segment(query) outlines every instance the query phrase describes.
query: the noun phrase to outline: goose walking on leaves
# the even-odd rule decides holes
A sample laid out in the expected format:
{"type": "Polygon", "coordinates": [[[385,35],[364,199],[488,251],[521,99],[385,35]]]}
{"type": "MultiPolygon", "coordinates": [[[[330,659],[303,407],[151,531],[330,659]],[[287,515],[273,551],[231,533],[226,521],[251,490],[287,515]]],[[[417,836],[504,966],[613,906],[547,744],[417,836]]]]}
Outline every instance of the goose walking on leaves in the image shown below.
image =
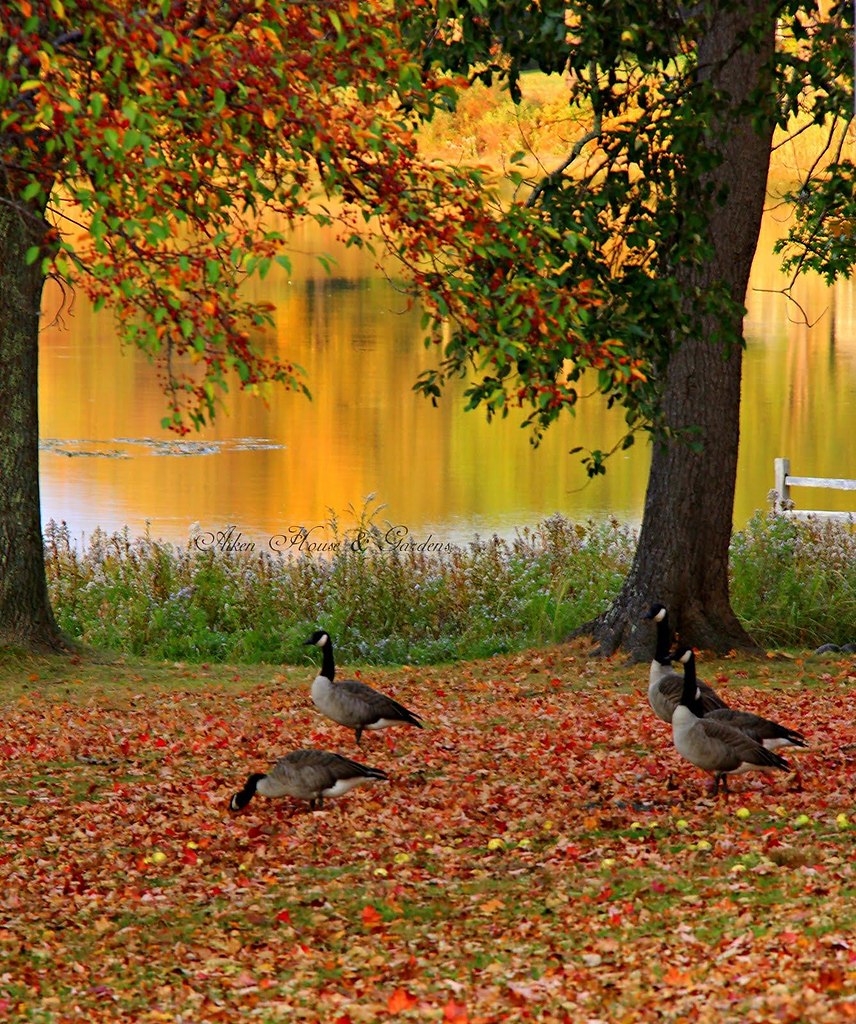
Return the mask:
{"type": "Polygon", "coordinates": [[[289,796],[309,802],[310,810],[323,808],[323,797],[338,797],[358,786],[375,781],[388,781],[388,776],[383,770],[366,766],[338,754],[316,749],[305,749],[291,752],[279,760],[267,774],[255,773],[248,777],[242,789],[232,796],[229,806],[231,811],[239,811],[246,807],[256,793],[269,797],[289,796]]]}
{"type": "Polygon", "coordinates": [[[317,709],[325,716],[338,723],[354,730],[358,747],[364,730],[375,730],[401,724],[422,728],[422,722],[419,716],[398,702],[368,685],[355,679],[335,680],[335,669],[332,640],[325,630],[317,630],[306,640],[305,644],[319,646],[322,652],[322,667],[311,687],[311,697],[317,709]]]}
{"type": "MultiPolygon", "coordinates": [[[[672,668],[673,657],[671,653],[672,634],[666,607],[660,603],[654,603],[644,617],[656,623],[656,644],[655,655],[650,666],[648,695],[649,703],[656,716],[665,722],[671,723],[674,710],[680,702],[685,678],[672,668]]],[[[728,706],[708,684],[701,681],[698,685],[701,704],[705,714],[716,709],[724,709],[728,706]]]]}
{"type": "MultiPolygon", "coordinates": [[[[691,708],[695,714],[708,720],[721,722],[738,729],[768,749],[775,750],[785,746],[800,747],[804,748],[808,746],[803,734],[753,713],[729,708],[722,708],[704,712],[697,700],[691,708]]],[[[689,675],[692,681],[696,679],[695,657],[691,648],[679,647],[674,654],[675,660],[684,664],[684,676],[689,675]]]]}
{"type": "Polygon", "coordinates": [[[706,714],[701,718],[703,711],[697,696],[697,684],[692,670],[684,675],[681,699],[672,716],[673,743],[679,754],[692,764],[714,775],[713,796],[717,793],[721,780],[724,792],[728,793],[727,776],[754,770],[767,770],[774,769],[790,771],[791,766],[786,760],[734,726],[711,718],[706,714]]]}

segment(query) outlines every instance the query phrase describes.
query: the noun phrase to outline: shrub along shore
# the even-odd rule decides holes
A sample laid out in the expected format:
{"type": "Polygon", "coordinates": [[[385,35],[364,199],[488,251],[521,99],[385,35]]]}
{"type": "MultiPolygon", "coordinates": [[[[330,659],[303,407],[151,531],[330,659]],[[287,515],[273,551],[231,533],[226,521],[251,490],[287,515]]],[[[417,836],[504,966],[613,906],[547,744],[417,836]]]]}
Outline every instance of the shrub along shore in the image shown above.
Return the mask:
{"type": "MultiPolygon", "coordinates": [[[[508,540],[494,537],[436,551],[402,550],[383,542],[383,532],[365,512],[350,531],[334,520],[329,524],[332,553],[285,555],[176,546],[144,537],[96,530],[83,550],[76,548],[65,525],[49,524],[44,534],[50,595],[62,630],[87,645],[150,658],[192,661],[305,663],[304,639],[318,624],[332,632],[342,661],[378,664],[429,664],[484,657],[559,642],[610,604],[631,564],[636,538],[633,529],[614,521],[578,524],[556,515],[508,540]]],[[[793,520],[759,512],[731,541],[732,606],[752,636],[763,646],[790,649],[814,648],[824,643],[845,644],[856,639],[856,533],[844,523],[793,520]]]]}

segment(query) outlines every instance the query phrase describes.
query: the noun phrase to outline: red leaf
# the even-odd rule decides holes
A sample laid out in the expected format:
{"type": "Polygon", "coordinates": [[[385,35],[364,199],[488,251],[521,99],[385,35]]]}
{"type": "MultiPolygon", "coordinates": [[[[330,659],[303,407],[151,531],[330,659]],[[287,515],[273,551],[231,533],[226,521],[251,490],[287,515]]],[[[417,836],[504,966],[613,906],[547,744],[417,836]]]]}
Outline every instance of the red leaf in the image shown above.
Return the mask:
{"type": "Polygon", "coordinates": [[[462,1024],[467,1024],[468,1018],[466,1007],[456,1003],[451,999],[443,1008],[444,1021],[456,1021],[462,1024]]]}
{"type": "Polygon", "coordinates": [[[283,909],[276,914],[276,920],[282,923],[291,924],[290,912],[287,909],[283,909]]]}

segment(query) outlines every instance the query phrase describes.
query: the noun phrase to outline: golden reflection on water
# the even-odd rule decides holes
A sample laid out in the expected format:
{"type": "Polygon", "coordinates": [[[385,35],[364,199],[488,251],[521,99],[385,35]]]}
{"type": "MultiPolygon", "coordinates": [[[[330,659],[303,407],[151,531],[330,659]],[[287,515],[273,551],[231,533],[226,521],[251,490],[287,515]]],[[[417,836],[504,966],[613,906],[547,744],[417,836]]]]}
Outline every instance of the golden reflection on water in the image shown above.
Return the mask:
{"type": "MultiPolygon", "coordinates": [[[[139,353],[120,349],[109,313],[94,314],[79,296],[72,316],[43,329],[40,372],[42,519],[66,520],[75,538],[98,527],[142,533],[148,520],[153,535],[183,544],[194,524],[213,532],[232,524],[258,547],[294,526],[314,527],[373,493],[386,506],[379,519],[407,526],[414,540],[468,541],[475,533],[508,535],[557,511],[577,521],[614,515],[632,523],[640,519],[650,454],[644,442],[611,460],[607,475],[589,483],[571,447],[609,448],[621,434],[621,412],[585,402],[576,418],[551,430],[539,449],[531,449],[526,432],[509,419],[488,425],[480,413],[466,413],[451,393],[435,408],[410,390],[432,355],[422,347],[419,317],[362,253],[339,247],[331,233],[308,227],[295,236],[294,272],[254,284],[257,294],[276,304],[277,333],[269,342],[307,370],[313,401],[278,390],[269,405],[234,392],[215,426],[183,441],[158,426],[165,407],[153,369],[139,353]],[[320,252],[335,254],[337,265],[329,276],[313,257],[320,252]]],[[[750,285],[740,458],[735,525],[741,527],[756,508],[766,508],[776,455],[789,456],[794,474],[856,477],[856,448],[850,441],[856,425],[856,288],[846,281],[829,289],[816,277],[800,282],[795,293],[815,326],[808,328],[777,290],[785,283],[770,252],[778,225],[768,217],[750,285]]],[[[852,494],[796,492],[797,502],[807,507],[854,508],[852,494]]],[[[57,294],[47,293],[43,304],[46,324],[57,305],[57,294]]]]}

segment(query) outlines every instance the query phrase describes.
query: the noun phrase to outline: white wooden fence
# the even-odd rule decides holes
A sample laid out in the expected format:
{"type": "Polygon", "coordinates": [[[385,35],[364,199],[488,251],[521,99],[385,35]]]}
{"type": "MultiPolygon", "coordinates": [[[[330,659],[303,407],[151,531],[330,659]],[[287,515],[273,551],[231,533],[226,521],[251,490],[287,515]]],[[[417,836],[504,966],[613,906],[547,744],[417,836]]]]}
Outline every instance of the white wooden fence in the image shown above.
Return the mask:
{"type": "Polygon", "coordinates": [[[790,475],[790,461],[786,458],[775,458],[774,463],[775,490],[774,495],[774,510],[779,513],[801,518],[814,517],[824,519],[834,519],[852,522],[856,521],[856,512],[843,512],[816,510],[799,510],[795,508],[791,494],[791,487],[802,487],[825,488],[840,490],[856,491],[856,479],[801,477],[790,475]]]}

